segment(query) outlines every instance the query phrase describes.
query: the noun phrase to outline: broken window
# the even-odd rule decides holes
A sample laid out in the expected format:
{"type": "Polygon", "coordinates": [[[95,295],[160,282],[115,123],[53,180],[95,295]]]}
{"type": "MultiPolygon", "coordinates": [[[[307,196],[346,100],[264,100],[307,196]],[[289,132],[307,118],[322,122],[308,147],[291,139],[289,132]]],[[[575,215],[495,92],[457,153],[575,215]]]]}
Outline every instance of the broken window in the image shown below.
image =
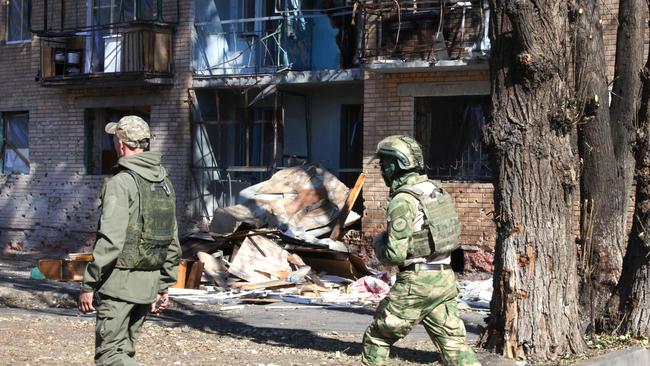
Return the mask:
{"type": "Polygon", "coordinates": [[[278,159],[282,154],[280,116],[276,95],[253,102],[255,94],[260,90],[202,90],[195,93],[192,116],[193,124],[192,171],[193,178],[192,195],[193,210],[196,216],[210,218],[215,208],[234,204],[240,191],[245,188],[269,178],[278,159]]]}
{"type": "Polygon", "coordinates": [[[30,10],[29,0],[7,0],[7,43],[16,42],[31,41],[30,22],[30,15],[29,8],[30,10]]]}
{"type": "Polygon", "coordinates": [[[294,70],[316,70],[335,69],[352,66],[358,38],[352,22],[352,7],[343,0],[288,0],[284,1],[270,0],[197,0],[195,4],[194,43],[194,51],[193,64],[195,72],[202,75],[269,73],[287,69],[294,70]]]}
{"type": "Polygon", "coordinates": [[[27,112],[1,113],[0,130],[0,151],[2,151],[2,157],[0,160],[0,166],[4,174],[18,173],[25,174],[29,174],[30,170],[29,151],[29,116],[27,112]]]}
{"type": "Polygon", "coordinates": [[[362,172],[363,144],[363,105],[341,105],[341,128],[339,177],[344,184],[349,187],[353,187],[358,175],[362,172]]]}
{"type": "Polygon", "coordinates": [[[486,117],[488,115],[490,102],[488,96],[455,96],[451,97],[421,97],[415,98],[415,122],[416,138],[422,145],[428,175],[432,178],[458,180],[490,180],[492,175],[488,162],[488,156],[482,143],[482,135],[486,117]]]}
{"type": "Polygon", "coordinates": [[[487,0],[454,1],[432,0],[380,0],[372,3],[367,2],[364,7],[364,21],[368,26],[364,29],[365,48],[363,52],[365,58],[380,58],[409,61],[418,60],[436,61],[463,60],[485,57],[490,49],[488,34],[489,14],[489,4],[487,0]]]}
{"type": "Polygon", "coordinates": [[[105,175],[112,174],[113,167],[117,164],[118,158],[114,149],[112,135],[106,133],[104,129],[107,123],[112,122],[117,122],[121,118],[128,115],[136,115],[142,118],[146,121],[150,120],[150,107],[132,107],[130,108],[113,108],[91,109],[85,110],[84,147],[85,154],[84,159],[86,174],[93,175],[105,175]]]}

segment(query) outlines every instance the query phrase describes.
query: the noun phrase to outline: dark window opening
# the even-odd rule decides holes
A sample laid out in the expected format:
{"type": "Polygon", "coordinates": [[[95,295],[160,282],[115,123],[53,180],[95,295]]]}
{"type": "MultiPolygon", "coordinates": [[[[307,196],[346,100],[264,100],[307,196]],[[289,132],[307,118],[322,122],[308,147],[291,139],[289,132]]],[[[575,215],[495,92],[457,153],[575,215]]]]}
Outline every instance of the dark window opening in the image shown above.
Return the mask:
{"type": "Polygon", "coordinates": [[[29,174],[30,170],[29,149],[29,114],[26,112],[13,112],[9,113],[4,113],[0,114],[0,166],[3,174],[19,173],[20,174],[29,174]]]}
{"type": "Polygon", "coordinates": [[[30,4],[29,0],[9,0],[7,3],[7,42],[22,42],[31,40],[30,23],[30,4]]]}
{"type": "Polygon", "coordinates": [[[89,109],[85,110],[85,126],[84,130],[85,136],[85,162],[86,174],[91,175],[107,175],[112,174],[113,167],[117,164],[118,159],[113,144],[113,137],[104,131],[106,124],[110,122],[117,122],[121,118],[128,115],[136,115],[142,118],[149,123],[150,119],[150,107],[131,107],[129,108],[117,108],[89,109]]]}
{"type": "MultiPolygon", "coordinates": [[[[339,179],[347,186],[351,188],[353,187],[359,175],[362,171],[363,147],[363,105],[341,105],[341,125],[339,175],[339,179]]],[[[363,212],[363,202],[361,194],[353,206],[352,210],[358,212],[363,212]]]]}
{"type": "Polygon", "coordinates": [[[482,142],[483,130],[490,107],[489,96],[454,96],[452,97],[423,97],[415,98],[415,120],[416,140],[422,144],[427,173],[431,178],[457,180],[471,180],[486,181],[492,179],[492,173],[489,166],[488,155],[482,142]]]}

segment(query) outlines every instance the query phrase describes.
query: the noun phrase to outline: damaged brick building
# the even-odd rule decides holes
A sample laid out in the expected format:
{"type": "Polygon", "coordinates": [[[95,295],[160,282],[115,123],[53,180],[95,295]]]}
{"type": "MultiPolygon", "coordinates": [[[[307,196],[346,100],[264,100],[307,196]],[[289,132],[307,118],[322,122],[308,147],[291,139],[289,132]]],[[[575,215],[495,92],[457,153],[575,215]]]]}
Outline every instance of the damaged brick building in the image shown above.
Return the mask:
{"type": "MultiPolygon", "coordinates": [[[[414,135],[424,146],[429,176],[442,180],[456,201],[463,225],[462,250],[454,261],[468,269],[490,270],[495,234],[493,219],[493,177],[481,136],[490,105],[488,3],[483,0],[459,1],[421,0],[382,1],[322,0],[51,0],[43,1],[11,0],[0,8],[0,81],[7,87],[0,89],[2,149],[0,183],[0,243],[12,250],[77,251],[92,243],[97,218],[100,186],[115,162],[111,144],[102,133],[104,124],[127,114],[137,114],[152,122],[152,149],[162,152],[177,192],[179,221],[185,229],[208,224],[215,208],[234,204],[240,190],[268,178],[276,169],[317,161],[351,187],[361,171],[368,175],[357,210],[362,216],[359,238],[354,241],[366,252],[370,238],[384,229],[387,192],[372,157],[377,141],[396,132],[414,135]]],[[[608,57],[613,57],[616,2],[605,2],[612,10],[605,20],[608,57]]]]}

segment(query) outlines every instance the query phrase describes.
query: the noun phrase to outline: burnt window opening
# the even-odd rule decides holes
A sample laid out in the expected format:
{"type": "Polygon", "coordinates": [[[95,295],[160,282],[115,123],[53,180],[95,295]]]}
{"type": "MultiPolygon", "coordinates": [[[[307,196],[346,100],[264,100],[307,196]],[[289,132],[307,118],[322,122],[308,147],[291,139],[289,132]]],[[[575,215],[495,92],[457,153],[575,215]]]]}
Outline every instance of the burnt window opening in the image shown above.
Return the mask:
{"type": "Polygon", "coordinates": [[[29,146],[29,116],[28,112],[8,112],[6,113],[0,113],[0,166],[2,174],[30,174],[29,146]]]}
{"type": "Polygon", "coordinates": [[[107,123],[112,122],[116,122],[123,117],[129,115],[136,115],[142,118],[149,123],[150,121],[150,107],[113,108],[86,109],[84,113],[84,160],[85,170],[87,175],[109,175],[113,173],[113,168],[117,164],[118,158],[114,148],[113,139],[113,135],[106,133],[104,129],[107,123]]]}
{"type": "Polygon", "coordinates": [[[30,20],[30,0],[11,0],[6,2],[7,20],[7,33],[6,43],[18,43],[31,41],[30,20]]]}
{"type": "Polygon", "coordinates": [[[374,58],[393,59],[406,61],[419,60],[435,61],[446,60],[466,60],[476,58],[483,58],[488,54],[490,47],[488,28],[490,12],[487,0],[452,1],[434,0],[383,0],[364,4],[363,22],[367,24],[364,30],[363,58],[374,58]]]}
{"type": "Polygon", "coordinates": [[[490,101],[488,96],[454,96],[452,97],[421,97],[415,98],[415,133],[417,141],[422,144],[427,174],[431,177],[437,179],[477,181],[489,181],[493,178],[489,163],[489,157],[482,140],[485,122],[490,110],[490,101]]]}

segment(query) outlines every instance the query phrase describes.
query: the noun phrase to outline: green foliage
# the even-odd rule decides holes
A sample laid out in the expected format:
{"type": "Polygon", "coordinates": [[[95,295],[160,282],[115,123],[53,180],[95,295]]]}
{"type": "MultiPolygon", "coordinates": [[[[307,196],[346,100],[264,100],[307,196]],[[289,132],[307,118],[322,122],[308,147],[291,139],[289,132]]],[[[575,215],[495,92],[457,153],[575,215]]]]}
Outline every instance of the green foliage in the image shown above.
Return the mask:
{"type": "Polygon", "coordinates": [[[650,342],[648,338],[634,338],[628,334],[620,335],[597,334],[586,338],[586,342],[589,348],[595,350],[614,350],[629,347],[643,347],[647,348],[650,346],[650,342]]]}

